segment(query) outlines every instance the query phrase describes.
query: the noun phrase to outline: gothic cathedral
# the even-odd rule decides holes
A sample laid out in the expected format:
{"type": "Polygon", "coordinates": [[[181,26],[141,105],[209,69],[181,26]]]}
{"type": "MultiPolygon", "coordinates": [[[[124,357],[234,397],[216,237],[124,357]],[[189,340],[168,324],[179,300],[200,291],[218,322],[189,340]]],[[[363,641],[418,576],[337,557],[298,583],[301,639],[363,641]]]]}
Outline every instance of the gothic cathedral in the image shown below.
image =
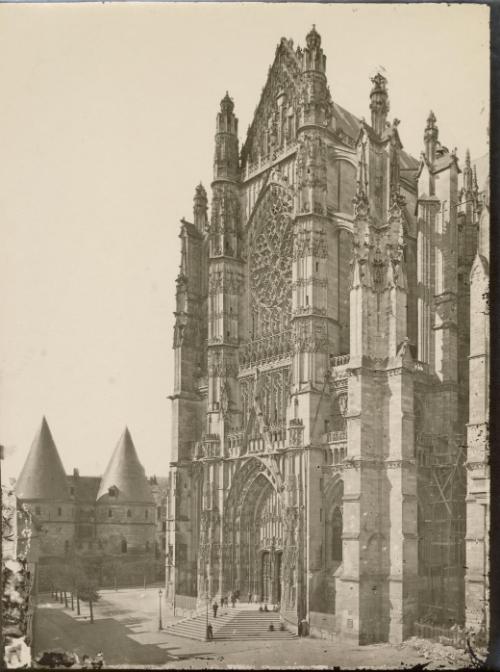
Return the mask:
{"type": "Polygon", "coordinates": [[[480,190],[469,155],[461,172],[456,154],[441,144],[434,113],[426,120],[422,156],[417,160],[403,151],[398,120],[389,121],[389,97],[385,76],[375,75],[370,94],[371,124],[357,118],[334,101],[327,84],[321,38],[313,26],[303,49],[282,38],[241,153],[233,101],[226,93],[217,116],[210,218],[206,191],[200,184],[195,191],[193,222],[181,221],[181,264],[177,280],[171,462],[172,490],[168,513],[167,596],[177,608],[195,611],[211,600],[235,591],[279,608],[282,619],[292,628],[305,620],[310,634],[343,636],[361,644],[384,641],[399,642],[412,634],[415,622],[485,626],[488,522],[488,317],[487,313],[489,196],[480,190]],[[466,442],[474,444],[472,458],[466,442]]]}

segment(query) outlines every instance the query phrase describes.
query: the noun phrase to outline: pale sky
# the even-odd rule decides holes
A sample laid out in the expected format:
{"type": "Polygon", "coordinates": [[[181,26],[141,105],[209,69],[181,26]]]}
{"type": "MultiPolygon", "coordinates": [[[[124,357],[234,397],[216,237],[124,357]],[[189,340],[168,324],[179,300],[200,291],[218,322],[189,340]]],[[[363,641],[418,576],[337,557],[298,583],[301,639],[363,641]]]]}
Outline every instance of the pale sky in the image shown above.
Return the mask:
{"type": "Polygon", "coordinates": [[[441,142],[463,157],[467,145],[474,159],[486,153],[489,100],[489,8],[476,5],[454,5],[184,4],[88,4],[0,5],[0,237],[0,441],[8,450],[3,466],[6,475],[17,475],[45,413],[67,472],[78,466],[81,474],[101,475],[126,423],[148,474],[168,473],[173,359],[172,343],[175,282],[179,260],[179,218],[191,218],[194,187],[201,179],[208,190],[211,179],[215,117],[226,88],[234,99],[242,142],[282,35],[302,45],[313,22],[320,33],[327,58],[327,75],[333,99],[357,115],[369,118],[369,77],[382,65],[390,82],[391,117],[401,119],[400,134],[406,150],[419,157],[425,120],[431,107],[437,116],[441,142]]]}

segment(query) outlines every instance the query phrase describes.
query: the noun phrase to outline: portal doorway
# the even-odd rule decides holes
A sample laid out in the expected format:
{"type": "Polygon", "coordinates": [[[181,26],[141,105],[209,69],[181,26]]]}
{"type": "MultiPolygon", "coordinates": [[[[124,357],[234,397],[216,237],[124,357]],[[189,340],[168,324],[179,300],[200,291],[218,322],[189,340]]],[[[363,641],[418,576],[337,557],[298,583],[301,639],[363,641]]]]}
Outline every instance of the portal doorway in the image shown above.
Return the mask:
{"type": "Polygon", "coordinates": [[[261,601],[265,603],[269,603],[276,604],[281,602],[281,576],[282,552],[263,551],[261,561],[261,601]]]}

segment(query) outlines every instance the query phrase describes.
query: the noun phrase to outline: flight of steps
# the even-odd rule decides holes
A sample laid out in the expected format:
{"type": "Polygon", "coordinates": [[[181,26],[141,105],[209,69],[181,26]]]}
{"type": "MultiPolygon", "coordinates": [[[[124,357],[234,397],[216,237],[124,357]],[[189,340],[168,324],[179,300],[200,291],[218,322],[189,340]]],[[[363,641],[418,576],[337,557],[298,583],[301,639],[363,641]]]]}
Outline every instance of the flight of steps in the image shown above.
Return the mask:
{"type": "Polygon", "coordinates": [[[238,610],[232,619],[219,628],[214,639],[233,640],[273,639],[290,639],[294,637],[289,631],[285,630],[281,631],[279,614],[275,612],[261,612],[253,609],[251,610],[238,610]],[[269,630],[270,623],[275,627],[273,631],[269,630]]]}
{"type": "MultiPolygon", "coordinates": [[[[256,608],[244,609],[240,608],[230,609],[220,612],[215,620],[210,613],[209,622],[212,626],[215,640],[241,640],[264,639],[290,639],[294,637],[289,631],[280,631],[280,619],[277,612],[259,612],[256,608]],[[274,631],[268,630],[271,623],[274,627],[274,631]]],[[[195,617],[184,619],[166,628],[166,632],[173,635],[201,641],[205,641],[206,631],[206,614],[201,614],[195,617]]]]}
{"type": "MultiPolygon", "coordinates": [[[[196,616],[183,619],[172,625],[165,628],[165,631],[173,635],[201,641],[205,641],[206,635],[206,630],[207,618],[205,613],[196,616]]],[[[219,612],[218,617],[214,619],[211,612],[209,618],[209,622],[212,626],[214,638],[216,638],[218,630],[231,620],[234,614],[228,611],[221,613],[219,612]]]]}

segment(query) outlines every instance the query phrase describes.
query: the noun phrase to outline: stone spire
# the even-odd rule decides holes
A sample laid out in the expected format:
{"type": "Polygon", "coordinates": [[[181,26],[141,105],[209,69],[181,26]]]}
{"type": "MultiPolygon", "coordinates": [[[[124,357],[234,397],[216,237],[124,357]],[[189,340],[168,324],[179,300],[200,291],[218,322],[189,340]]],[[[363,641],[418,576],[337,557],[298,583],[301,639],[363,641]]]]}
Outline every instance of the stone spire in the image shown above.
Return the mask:
{"type": "Polygon", "coordinates": [[[208,226],[207,215],[207,194],[205,189],[201,183],[195,189],[193,212],[193,218],[194,224],[199,232],[203,234],[208,226]]]}
{"type": "Polygon", "coordinates": [[[220,111],[217,116],[216,124],[215,147],[214,170],[214,180],[223,179],[237,180],[239,163],[238,158],[238,121],[234,114],[234,103],[227,91],[225,97],[221,100],[220,107],[220,111]]]}
{"type": "Polygon", "coordinates": [[[425,156],[430,163],[434,162],[436,155],[436,150],[438,143],[438,138],[439,132],[436,123],[436,117],[431,109],[428,117],[424,135],[425,156]]]}
{"type": "Polygon", "coordinates": [[[126,427],[118,443],[102,478],[96,500],[102,503],[116,503],[133,502],[149,504],[154,502],[150,486],[145,475],[144,469],[139,460],[129,431],[126,427]],[[116,489],[114,496],[110,497],[110,491],[112,487],[116,489]]]}
{"type": "Polygon", "coordinates": [[[470,152],[468,147],[466,151],[465,161],[465,165],[463,171],[463,186],[466,193],[471,194],[473,190],[473,171],[471,165],[471,161],[470,152]]]}
{"type": "Polygon", "coordinates": [[[326,57],[321,46],[321,37],[313,24],[311,31],[306,36],[306,46],[303,52],[303,72],[311,70],[324,74],[326,70],[326,57]]]}
{"type": "Polygon", "coordinates": [[[387,88],[387,80],[379,71],[371,80],[373,85],[370,96],[371,124],[376,133],[381,136],[386,126],[388,111],[389,113],[389,100],[387,88]]]}
{"type": "Polygon", "coordinates": [[[15,487],[18,500],[44,500],[59,501],[69,500],[70,496],[65,471],[45,417],[44,416],[41,425],[34,439],[29,453],[15,487]]]}

